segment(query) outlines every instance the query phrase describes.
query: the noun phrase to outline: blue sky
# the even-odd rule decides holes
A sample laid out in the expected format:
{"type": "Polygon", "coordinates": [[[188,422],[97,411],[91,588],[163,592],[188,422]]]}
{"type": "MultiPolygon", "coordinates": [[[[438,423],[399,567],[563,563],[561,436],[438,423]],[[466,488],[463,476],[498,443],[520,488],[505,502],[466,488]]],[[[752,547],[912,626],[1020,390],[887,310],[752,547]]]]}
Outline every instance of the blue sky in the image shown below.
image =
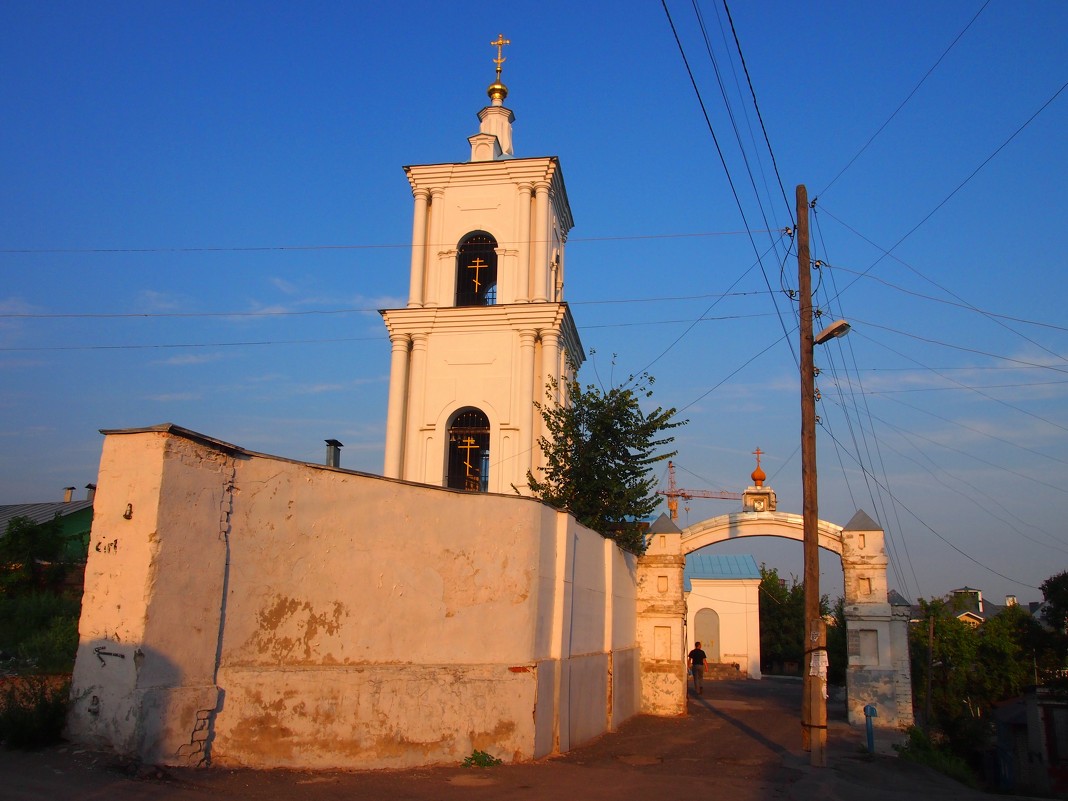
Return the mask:
{"type": "MultiPolygon", "coordinates": [[[[412,203],[402,164],[464,161],[493,72],[491,40],[501,31],[512,41],[504,68],[518,156],[560,156],[576,223],[568,247],[566,292],[586,347],[596,350],[581,378],[606,383],[647,368],[656,378],[656,399],[691,420],[678,438],[679,484],[690,489],[743,489],[758,445],[782,511],[801,511],[796,326],[797,257],[778,231],[792,224],[794,187],[803,183],[817,203],[812,229],[818,303],[828,318],[849,317],[851,335],[818,350],[820,516],[842,524],[862,508],[891,531],[891,586],[925,598],[964,585],[1034,601],[1040,581],[1068,565],[1068,453],[1065,218],[1068,181],[1066,3],[979,2],[732,3],[733,22],[760,110],[757,118],[722,4],[668,2],[681,52],[662,4],[332,3],[6,3],[2,9],[0,162],[0,504],[60,499],[63,487],[95,481],[103,430],[172,422],[253,450],[321,462],[326,437],[344,441],[343,466],[381,471],[389,347],[377,310],[406,299],[412,203]]],[[[799,545],[732,543],[788,573],[800,573],[799,545]]],[[[735,510],[732,501],[693,501],[682,523],[735,510]]],[[[833,559],[825,563],[823,586],[834,594],[842,581],[833,559]]]]}

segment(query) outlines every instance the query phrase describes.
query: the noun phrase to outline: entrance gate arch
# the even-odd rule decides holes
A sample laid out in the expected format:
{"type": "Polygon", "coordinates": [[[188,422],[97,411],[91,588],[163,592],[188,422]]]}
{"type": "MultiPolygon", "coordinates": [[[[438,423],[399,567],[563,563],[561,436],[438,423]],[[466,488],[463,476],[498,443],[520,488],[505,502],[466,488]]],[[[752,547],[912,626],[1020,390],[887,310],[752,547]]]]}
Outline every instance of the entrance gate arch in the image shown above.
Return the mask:
{"type": "MultiPolygon", "coordinates": [[[[882,528],[861,510],[844,527],[822,520],[818,522],[819,546],[841,556],[847,633],[847,713],[850,724],[864,723],[864,707],[870,703],[877,708],[879,726],[894,727],[912,725],[912,700],[907,631],[909,606],[894,606],[889,602],[886,570],[888,562],[882,528]]],[[[775,536],[804,542],[802,516],[779,512],[741,512],[706,519],[680,531],[664,514],[650,528],[648,550],[638,561],[639,640],[642,656],[642,711],[654,714],[685,714],[686,692],[684,621],[686,611],[682,575],[687,554],[716,543],[748,536],[775,536]]]]}

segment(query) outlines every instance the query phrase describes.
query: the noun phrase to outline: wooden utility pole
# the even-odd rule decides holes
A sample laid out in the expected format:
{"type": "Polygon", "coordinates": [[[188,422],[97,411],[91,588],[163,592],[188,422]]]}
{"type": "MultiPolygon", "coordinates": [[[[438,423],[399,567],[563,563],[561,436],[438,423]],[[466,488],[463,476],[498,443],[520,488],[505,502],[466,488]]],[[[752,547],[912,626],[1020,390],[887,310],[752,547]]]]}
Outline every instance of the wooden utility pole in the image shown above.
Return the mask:
{"type": "Polygon", "coordinates": [[[806,187],[798,184],[796,191],[798,274],[799,286],[801,418],[801,444],[804,552],[804,635],[803,654],[802,747],[810,751],[812,766],[825,766],[826,725],[825,678],[812,675],[813,659],[826,654],[826,634],[820,611],[817,477],[816,466],[816,435],[813,315],[811,285],[811,262],[809,244],[809,207],[806,187]]]}

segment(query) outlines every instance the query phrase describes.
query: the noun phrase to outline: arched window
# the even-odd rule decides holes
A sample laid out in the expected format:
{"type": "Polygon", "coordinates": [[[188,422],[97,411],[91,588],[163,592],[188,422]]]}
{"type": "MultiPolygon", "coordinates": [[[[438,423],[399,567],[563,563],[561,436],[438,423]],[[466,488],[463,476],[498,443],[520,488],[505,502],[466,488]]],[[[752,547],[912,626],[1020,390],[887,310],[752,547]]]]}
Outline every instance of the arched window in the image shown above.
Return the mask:
{"type": "Polygon", "coordinates": [[[497,267],[496,240],[485,232],[475,232],[465,237],[459,245],[457,259],[456,294],[456,306],[471,306],[494,305],[496,301],[497,277],[497,267]]]}
{"type": "Polygon", "coordinates": [[[449,429],[447,486],[451,488],[484,492],[488,490],[489,450],[490,427],[487,415],[476,409],[468,409],[457,414],[449,429]]]}

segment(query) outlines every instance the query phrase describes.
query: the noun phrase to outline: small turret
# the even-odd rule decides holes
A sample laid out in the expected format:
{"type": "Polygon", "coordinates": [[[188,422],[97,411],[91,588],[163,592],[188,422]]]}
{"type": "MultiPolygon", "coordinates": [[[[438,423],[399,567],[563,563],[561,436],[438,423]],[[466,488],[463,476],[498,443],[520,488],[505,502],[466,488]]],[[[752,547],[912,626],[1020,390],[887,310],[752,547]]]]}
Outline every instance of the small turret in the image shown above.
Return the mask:
{"type": "Polygon", "coordinates": [[[506,59],[502,55],[503,47],[510,44],[510,40],[504,38],[502,33],[491,45],[497,47],[497,58],[493,59],[496,66],[496,80],[486,89],[491,104],[479,111],[480,132],[468,138],[471,148],[471,162],[499,160],[514,157],[511,126],[514,121],[514,113],[503,106],[503,102],[508,94],[508,89],[501,81],[502,65],[506,59]]]}
{"type": "Polygon", "coordinates": [[[754,452],[757,461],[756,466],[750,477],[754,483],[743,494],[743,506],[746,511],[757,512],[770,512],[776,510],[777,501],[775,491],[769,487],[764,487],[764,482],[767,477],[760,464],[760,458],[763,453],[759,447],[754,452]]]}

